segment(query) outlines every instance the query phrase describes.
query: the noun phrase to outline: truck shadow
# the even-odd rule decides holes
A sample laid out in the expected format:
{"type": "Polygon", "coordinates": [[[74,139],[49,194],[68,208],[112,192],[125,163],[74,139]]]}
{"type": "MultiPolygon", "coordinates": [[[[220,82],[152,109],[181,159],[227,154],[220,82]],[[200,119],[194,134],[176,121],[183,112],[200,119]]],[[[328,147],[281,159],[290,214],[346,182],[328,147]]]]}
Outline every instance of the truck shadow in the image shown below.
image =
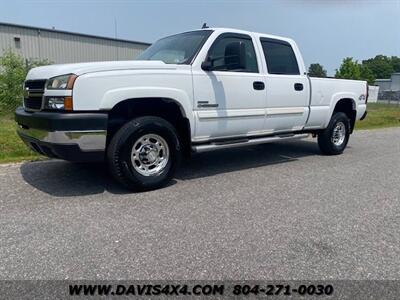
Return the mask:
{"type": "Polygon", "coordinates": [[[214,151],[205,153],[196,154],[190,159],[184,162],[184,166],[176,173],[175,178],[181,180],[188,180],[203,177],[213,176],[221,173],[225,173],[275,164],[286,163],[297,160],[302,157],[313,155],[321,155],[316,142],[302,141],[296,141],[262,144],[249,147],[227,149],[214,151]]]}
{"type": "MultiPolygon", "coordinates": [[[[285,142],[222,150],[212,152],[193,155],[191,159],[184,162],[175,176],[175,179],[184,181],[224,173],[270,165],[291,162],[307,156],[320,155],[317,144],[309,141],[292,141],[290,142],[285,142]]],[[[103,163],[74,163],[58,160],[49,160],[38,162],[27,162],[21,165],[20,171],[24,180],[33,187],[47,194],[58,197],[64,197],[100,194],[106,191],[115,194],[127,194],[132,192],[124,188],[114,181],[107,171],[107,166],[103,163]]],[[[177,181],[173,180],[169,186],[174,185],[177,181]]]]}

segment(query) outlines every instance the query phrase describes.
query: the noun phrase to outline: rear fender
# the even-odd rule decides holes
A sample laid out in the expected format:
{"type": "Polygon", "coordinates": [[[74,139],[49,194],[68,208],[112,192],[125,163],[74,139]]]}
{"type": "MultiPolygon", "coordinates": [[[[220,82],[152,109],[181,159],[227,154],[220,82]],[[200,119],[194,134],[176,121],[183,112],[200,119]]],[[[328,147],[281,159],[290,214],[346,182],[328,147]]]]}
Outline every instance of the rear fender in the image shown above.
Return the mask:
{"type": "Polygon", "coordinates": [[[355,99],[358,97],[355,95],[357,94],[345,92],[347,93],[337,93],[333,95],[331,99],[329,112],[328,117],[325,121],[324,127],[327,127],[331,119],[335,108],[338,102],[343,99],[348,99],[346,100],[351,101],[353,110],[357,110],[357,105],[355,99]]]}

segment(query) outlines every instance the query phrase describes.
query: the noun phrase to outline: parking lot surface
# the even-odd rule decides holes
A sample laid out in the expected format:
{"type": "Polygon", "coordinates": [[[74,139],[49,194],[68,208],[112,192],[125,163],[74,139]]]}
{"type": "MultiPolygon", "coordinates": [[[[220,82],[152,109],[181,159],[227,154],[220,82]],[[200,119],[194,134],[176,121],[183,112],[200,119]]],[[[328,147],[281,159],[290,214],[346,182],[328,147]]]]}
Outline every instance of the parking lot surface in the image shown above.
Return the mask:
{"type": "Polygon", "coordinates": [[[315,139],[262,145],[196,155],[182,166],[171,185],[160,190],[142,193],[131,193],[114,182],[101,164],[76,164],[54,160],[0,166],[0,279],[237,279],[400,279],[400,128],[357,132],[352,137],[344,154],[339,156],[321,156],[315,139]]]}

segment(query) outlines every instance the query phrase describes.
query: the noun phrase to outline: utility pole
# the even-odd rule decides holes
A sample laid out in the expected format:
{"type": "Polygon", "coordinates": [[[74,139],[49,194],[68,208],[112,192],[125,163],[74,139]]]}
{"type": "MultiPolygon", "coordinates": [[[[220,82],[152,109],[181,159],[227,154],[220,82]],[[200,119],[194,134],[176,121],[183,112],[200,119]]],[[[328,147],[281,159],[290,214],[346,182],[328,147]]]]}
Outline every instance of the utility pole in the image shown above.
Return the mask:
{"type": "Polygon", "coordinates": [[[115,38],[117,38],[117,20],[115,16],[114,19],[114,24],[115,34],[115,38]]]}
{"type": "MultiPolygon", "coordinates": [[[[114,23],[115,35],[115,39],[117,39],[117,20],[115,16],[114,17],[114,23]]],[[[117,43],[116,50],[116,57],[118,61],[119,58],[119,47],[117,43]]]]}
{"type": "Polygon", "coordinates": [[[38,48],[39,60],[41,60],[41,31],[39,28],[37,32],[38,42],[38,48]]]}

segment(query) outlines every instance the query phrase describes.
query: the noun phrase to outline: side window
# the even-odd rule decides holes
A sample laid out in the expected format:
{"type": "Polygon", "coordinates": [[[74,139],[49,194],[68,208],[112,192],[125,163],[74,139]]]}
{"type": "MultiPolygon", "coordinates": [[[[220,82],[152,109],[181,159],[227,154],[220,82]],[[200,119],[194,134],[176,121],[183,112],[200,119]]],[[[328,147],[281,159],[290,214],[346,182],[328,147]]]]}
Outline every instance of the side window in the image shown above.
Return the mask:
{"type": "Polygon", "coordinates": [[[265,39],[261,38],[261,42],[269,74],[277,74],[298,75],[300,74],[297,61],[295,55],[291,46],[289,43],[282,41],[269,39],[265,39]]]}
{"type": "Polygon", "coordinates": [[[254,73],[258,73],[258,68],[255,50],[251,38],[245,38],[230,36],[221,37],[216,40],[210,49],[208,56],[213,62],[213,70],[224,71],[251,72],[254,73]],[[238,69],[236,65],[233,61],[237,61],[237,55],[232,48],[233,43],[241,43],[240,47],[244,47],[244,66],[238,69]]]}

